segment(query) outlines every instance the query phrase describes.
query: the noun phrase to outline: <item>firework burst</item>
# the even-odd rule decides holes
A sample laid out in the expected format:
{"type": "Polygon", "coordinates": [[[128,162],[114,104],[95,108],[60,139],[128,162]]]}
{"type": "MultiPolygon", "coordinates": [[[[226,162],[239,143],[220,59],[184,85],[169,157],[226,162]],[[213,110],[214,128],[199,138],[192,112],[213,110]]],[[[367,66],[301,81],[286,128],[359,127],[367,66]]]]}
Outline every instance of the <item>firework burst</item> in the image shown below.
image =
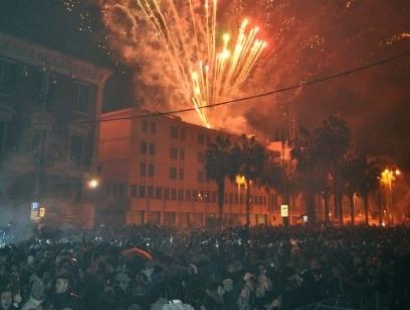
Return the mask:
{"type": "MultiPolygon", "coordinates": [[[[194,107],[201,121],[205,126],[210,127],[209,112],[202,108],[222,100],[231,98],[245,82],[255,64],[266,46],[266,42],[258,38],[259,27],[251,27],[249,19],[244,19],[239,26],[236,33],[221,33],[218,29],[218,9],[216,0],[189,0],[182,4],[178,1],[168,0],[144,0],[124,1],[104,2],[102,11],[105,24],[112,32],[112,37],[128,38],[128,48],[123,49],[123,55],[129,62],[132,58],[141,59],[145,62],[154,61],[163,63],[163,72],[154,74],[154,79],[164,80],[171,79],[178,82],[173,94],[168,94],[172,101],[177,101],[176,105],[181,105],[181,101],[188,102],[194,107]],[[144,34],[144,47],[140,43],[142,30],[144,34]]],[[[147,66],[142,65],[142,70],[147,70],[147,66]]]]}

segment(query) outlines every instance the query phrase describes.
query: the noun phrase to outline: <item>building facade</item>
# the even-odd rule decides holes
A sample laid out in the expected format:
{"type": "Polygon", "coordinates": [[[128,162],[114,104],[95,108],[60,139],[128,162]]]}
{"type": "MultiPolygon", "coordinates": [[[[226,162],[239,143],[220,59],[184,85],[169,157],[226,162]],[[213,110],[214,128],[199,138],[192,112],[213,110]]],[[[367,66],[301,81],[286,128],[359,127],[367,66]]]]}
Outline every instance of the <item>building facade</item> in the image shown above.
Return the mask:
{"type": "MultiPolygon", "coordinates": [[[[213,142],[218,134],[225,133],[184,122],[177,116],[160,116],[140,117],[145,113],[136,109],[130,108],[104,114],[100,126],[100,137],[97,169],[101,183],[101,198],[96,207],[96,222],[106,224],[133,224],[152,223],[171,226],[214,225],[218,216],[216,184],[212,181],[207,180],[203,166],[203,158],[209,143],[213,142]]],[[[280,213],[281,200],[276,192],[267,193],[264,189],[255,187],[251,191],[251,224],[280,224],[282,220],[280,213]]],[[[224,211],[225,221],[234,225],[246,223],[245,186],[226,179],[224,211]]],[[[236,138],[232,134],[232,142],[236,138]]]]}
{"type": "Polygon", "coordinates": [[[78,220],[85,216],[79,216],[75,205],[84,204],[83,185],[90,171],[96,151],[95,143],[98,139],[99,126],[95,126],[95,120],[99,119],[102,107],[104,85],[111,72],[108,70],[7,34],[0,33],[0,147],[1,161],[0,180],[1,205],[0,209],[2,221],[24,219],[28,213],[33,202],[44,206],[49,218],[57,220],[63,218],[69,222],[78,220]]]}

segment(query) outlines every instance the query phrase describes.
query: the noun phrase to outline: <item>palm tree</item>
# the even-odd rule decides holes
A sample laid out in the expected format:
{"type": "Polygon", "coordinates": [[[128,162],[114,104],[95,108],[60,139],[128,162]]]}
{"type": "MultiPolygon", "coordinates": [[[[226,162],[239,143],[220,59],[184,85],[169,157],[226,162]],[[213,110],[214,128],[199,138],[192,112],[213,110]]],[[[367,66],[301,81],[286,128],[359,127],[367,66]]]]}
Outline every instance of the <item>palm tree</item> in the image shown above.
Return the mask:
{"type": "Polygon", "coordinates": [[[365,209],[365,224],[368,225],[368,215],[369,211],[368,200],[370,193],[376,190],[379,185],[379,177],[382,170],[375,160],[371,160],[366,154],[356,151],[352,151],[347,153],[343,161],[340,166],[341,176],[345,185],[345,190],[349,200],[351,215],[351,222],[354,226],[354,194],[358,193],[363,200],[363,204],[365,209]]]}
{"type": "Polygon", "coordinates": [[[320,192],[325,200],[325,222],[329,222],[329,207],[328,200],[330,188],[330,180],[335,184],[339,184],[339,175],[338,170],[340,161],[343,157],[349,147],[350,141],[350,131],[345,122],[339,116],[330,116],[322,122],[322,126],[311,131],[304,129],[300,131],[300,137],[292,151],[292,157],[297,160],[297,165],[296,169],[298,176],[304,195],[309,220],[312,225],[316,222],[315,202],[315,198],[320,192]]]}
{"type": "Polygon", "coordinates": [[[322,122],[322,127],[315,130],[316,142],[315,156],[323,168],[326,179],[323,183],[324,187],[323,191],[325,195],[325,222],[329,223],[329,206],[328,201],[330,184],[328,180],[332,180],[334,185],[333,190],[336,198],[335,203],[337,207],[341,222],[343,220],[343,216],[341,198],[343,194],[341,185],[340,174],[340,163],[349,149],[351,138],[351,133],[345,121],[339,116],[331,115],[322,122]]]}
{"type": "Polygon", "coordinates": [[[279,157],[279,153],[268,152],[266,159],[265,166],[258,180],[257,181],[260,186],[264,187],[269,197],[272,188],[282,195],[286,196],[284,200],[288,201],[287,196],[289,192],[289,185],[288,178],[286,174],[286,170],[284,166],[278,161],[279,157]]]}
{"type": "Polygon", "coordinates": [[[236,170],[237,173],[245,178],[246,192],[246,224],[248,228],[250,225],[250,188],[251,184],[256,182],[260,177],[264,169],[266,160],[266,151],[264,147],[260,144],[259,144],[254,136],[248,138],[244,133],[240,138],[239,142],[234,146],[233,151],[233,160],[235,164],[236,170]]]}
{"type": "Polygon", "coordinates": [[[363,167],[362,174],[362,179],[358,187],[358,191],[363,200],[363,202],[365,209],[365,222],[367,226],[369,223],[369,206],[368,200],[369,196],[372,192],[376,191],[379,185],[379,179],[382,169],[375,159],[369,159],[366,155],[366,160],[363,167]]]}
{"type": "Polygon", "coordinates": [[[223,215],[223,211],[225,191],[225,181],[226,177],[230,177],[234,175],[234,168],[232,164],[232,151],[231,144],[230,140],[228,136],[218,135],[214,143],[210,143],[205,153],[204,160],[204,170],[205,170],[207,179],[215,181],[217,188],[218,215],[219,217],[220,225],[222,225],[223,215]]]}
{"type": "Polygon", "coordinates": [[[306,211],[310,224],[313,225],[316,223],[315,200],[316,195],[321,192],[323,187],[321,183],[324,178],[322,168],[319,161],[317,161],[315,146],[315,133],[301,127],[299,138],[291,152],[291,157],[297,161],[295,174],[296,185],[301,192],[302,192],[305,203],[306,211]]]}
{"type": "Polygon", "coordinates": [[[363,178],[363,170],[366,164],[366,160],[367,160],[365,155],[353,150],[353,151],[348,152],[341,162],[340,165],[340,170],[341,178],[345,186],[345,191],[348,198],[350,208],[351,218],[351,225],[354,225],[355,217],[355,211],[354,196],[359,189],[360,184],[363,178]]]}

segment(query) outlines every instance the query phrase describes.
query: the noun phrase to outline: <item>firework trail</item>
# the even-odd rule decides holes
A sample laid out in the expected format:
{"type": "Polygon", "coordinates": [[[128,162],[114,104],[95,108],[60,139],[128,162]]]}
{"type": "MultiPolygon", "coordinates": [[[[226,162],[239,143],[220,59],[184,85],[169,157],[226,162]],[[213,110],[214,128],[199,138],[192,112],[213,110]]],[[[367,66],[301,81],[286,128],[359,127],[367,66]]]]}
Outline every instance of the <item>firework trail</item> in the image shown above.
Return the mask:
{"type": "MultiPolygon", "coordinates": [[[[201,121],[205,126],[210,127],[210,121],[205,109],[201,107],[226,99],[231,99],[247,79],[252,69],[266,46],[266,42],[258,38],[259,27],[251,27],[250,19],[244,19],[239,26],[235,35],[228,32],[220,33],[218,25],[218,5],[216,0],[186,0],[183,5],[180,1],[166,0],[125,0],[121,1],[103,1],[102,10],[105,24],[111,31],[111,41],[128,38],[128,46],[123,49],[125,58],[129,60],[134,59],[142,59],[146,62],[154,61],[164,65],[162,73],[146,72],[153,77],[150,84],[155,84],[155,80],[161,81],[173,79],[169,86],[175,90],[169,92],[171,104],[180,106],[182,102],[190,102],[194,107],[201,121]],[[141,44],[141,31],[145,33],[141,44]]],[[[142,70],[146,71],[148,66],[144,64],[142,70]]]]}
{"type": "MultiPolygon", "coordinates": [[[[393,53],[393,49],[405,49],[409,41],[409,27],[405,12],[409,12],[409,8],[405,1],[395,0],[394,5],[388,5],[382,1],[329,0],[321,1],[301,0],[233,0],[220,2],[200,0],[173,1],[169,0],[98,0],[105,29],[105,41],[114,57],[131,67],[136,72],[134,76],[138,91],[146,99],[145,106],[151,110],[178,110],[194,104],[203,115],[202,123],[210,123],[215,127],[242,132],[252,127],[254,133],[271,133],[289,121],[289,105],[296,105],[296,114],[304,118],[321,117],[311,111],[320,111],[324,115],[341,111],[348,111],[356,106],[346,99],[340,99],[344,92],[326,86],[318,93],[305,89],[277,94],[273,97],[247,101],[240,105],[225,105],[210,109],[199,109],[202,105],[248,96],[300,83],[387,57],[393,53]],[[260,25],[261,31],[254,36],[268,38],[268,45],[250,66],[236,66],[244,70],[245,79],[235,81],[225,77],[232,72],[227,63],[218,63],[225,53],[233,54],[242,23],[247,17],[250,22],[243,31],[249,38],[253,25],[260,25]],[[231,39],[224,49],[224,39],[226,33],[231,33],[231,39]],[[325,96],[329,98],[326,105],[318,99],[325,96]],[[368,14],[369,10],[378,14],[368,14]],[[224,70],[218,71],[221,66],[224,70]]],[[[198,116],[184,113],[182,117],[187,121],[198,122],[198,116]]],[[[366,79],[361,78],[357,85],[366,83],[366,79]]],[[[350,87],[349,92],[359,92],[359,86],[356,91],[350,87]]],[[[360,98],[367,94],[355,94],[360,98]]]]}

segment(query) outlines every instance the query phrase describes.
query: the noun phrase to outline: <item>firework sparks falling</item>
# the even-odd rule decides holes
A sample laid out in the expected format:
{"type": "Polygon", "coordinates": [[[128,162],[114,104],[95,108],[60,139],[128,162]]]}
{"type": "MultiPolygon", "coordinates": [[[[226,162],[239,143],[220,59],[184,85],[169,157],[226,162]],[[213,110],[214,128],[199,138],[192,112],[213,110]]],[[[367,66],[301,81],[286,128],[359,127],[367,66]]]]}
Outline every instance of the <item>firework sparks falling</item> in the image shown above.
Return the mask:
{"type": "MultiPolygon", "coordinates": [[[[151,34],[152,46],[164,53],[165,57],[162,61],[166,62],[166,71],[178,82],[178,86],[181,96],[177,96],[176,100],[182,100],[190,102],[194,107],[202,123],[207,127],[211,126],[208,114],[203,107],[221,100],[228,99],[242,86],[266,46],[266,42],[258,38],[259,27],[251,27],[248,19],[243,20],[236,34],[225,33],[220,36],[217,27],[217,0],[190,0],[184,5],[172,0],[145,0],[125,1],[106,2],[102,10],[105,23],[115,34],[135,40],[139,36],[138,28],[142,25],[151,27],[151,34]]],[[[128,51],[128,58],[136,56],[130,47],[128,51]]]]}

